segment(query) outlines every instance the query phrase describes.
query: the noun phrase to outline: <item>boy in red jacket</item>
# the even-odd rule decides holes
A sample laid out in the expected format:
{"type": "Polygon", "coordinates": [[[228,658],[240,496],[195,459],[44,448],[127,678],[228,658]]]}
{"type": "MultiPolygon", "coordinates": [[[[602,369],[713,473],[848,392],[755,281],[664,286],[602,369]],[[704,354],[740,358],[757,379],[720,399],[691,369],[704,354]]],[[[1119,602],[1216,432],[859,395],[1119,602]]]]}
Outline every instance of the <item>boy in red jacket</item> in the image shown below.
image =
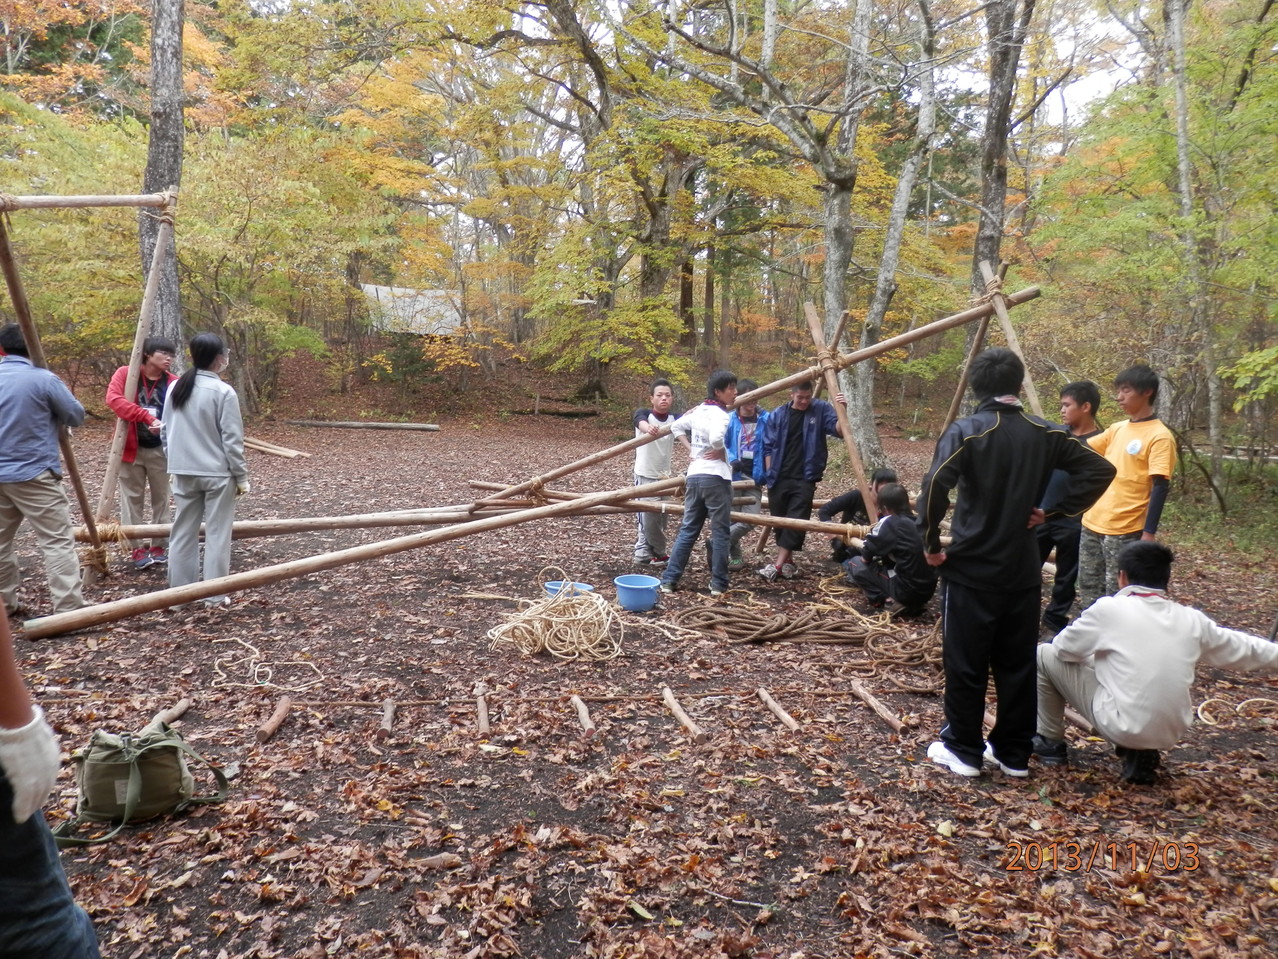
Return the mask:
{"type": "MultiPolygon", "coordinates": [[[[171,521],[170,497],[167,464],[161,444],[160,431],[168,388],[177,377],[168,371],[178,348],[172,341],[159,337],[150,337],[144,340],[142,361],[135,393],[132,398],[124,396],[129,365],[121,366],[112,377],[106,393],[106,403],[127,426],[119,479],[121,525],[142,525],[148,484],[151,496],[152,523],[167,524],[171,521]]],[[[133,565],[139,569],[167,562],[165,547],[138,541],[131,541],[133,565]]]]}

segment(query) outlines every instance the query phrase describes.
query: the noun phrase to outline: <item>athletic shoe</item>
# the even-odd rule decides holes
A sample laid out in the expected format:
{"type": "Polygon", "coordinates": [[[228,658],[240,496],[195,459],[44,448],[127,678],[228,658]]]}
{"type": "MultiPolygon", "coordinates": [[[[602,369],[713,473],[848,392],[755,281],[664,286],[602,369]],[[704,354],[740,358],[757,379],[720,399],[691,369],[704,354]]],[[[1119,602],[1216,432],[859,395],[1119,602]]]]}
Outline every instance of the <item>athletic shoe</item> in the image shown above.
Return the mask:
{"type": "Polygon", "coordinates": [[[987,742],[984,754],[985,761],[998,767],[1006,776],[1018,778],[1026,778],[1030,775],[1028,768],[1022,768],[1010,767],[997,758],[993,750],[992,744],[987,742]]]}
{"type": "Polygon", "coordinates": [[[709,594],[711,598],[719,598],[724,596],[726,591],[713,588],[711,588],[709,594]]]}
{"type": "Polygon", "coordinates": [[[669,560],[669,554],[658,556],[652,557],[650,561],[652,566],[665,566],[669,560]]]}
{"type": "Polygon", "coordinates": [[[641,566],[647,566],[653,564],[653,557],[636,555],[633,558],[634,565],[641,566]]]}
{"type": "Polygon", "coordinates": [[[935,763],[945,766],[958,775],[971,778],[982,776],[982,772],[980,768],[970,765],[951,752],[944,742],[937,741],[930,744],[927,751],[928,759],[935,763]]]}
{"type": "Polygon", "coordinates": [[[787,562],[781,566],[779,571],[782,578],[789,580],[795,579],[798,575],[798,570],[795,564],[787,562]]]}
{"type": "Polygon", "coordinates": [[[675,584],[663,582],[659,586],[659,591],[664,594],[673,594],[676,590],[675,584]]]}
{"type": "Polygon", "coordinates": [[[156,562],[152,556],[149,549],[144,547],[134,548],[132,555],[132,561],[135,568],[139,570],[146,569],[156,562]]]}
{"type": "Polygon", "coordinates": [[[780,574],[780,569],[774,565],[770,564],[766,564],[757,571],[760,576],[765,580],[769,582],[774,582],[780,574]]]}
{"type": "Polygon", "coordinates": [[[744,559],[740,556],[736,556],[734,557],[730,557],[728,565],[729,570],[733,572],[738,571],[744,568],[744,559]]]}
{"type": "Polygon", "coordinates": [[[167,554],[164,547],[151,547],[150,554],[153,564],[162,565],[167,563],[167,554]]]}
{"type": "Polygon", "coordinates": [[[1120,746],[1123,763],[1122,780],[1128,783],[1136,785],[1152,785],[1156,781],[1157,775],[1156,771],[1160,765],[1160,755],[1157,750],[1145,749],[1127,749],[1120,746]]]}
{"type": "Polygon", "coordinates": [[[1063,766],[1068,765],[1068,747],[1064,741],[1055,741],[1049,740],[1035,733],[1032,742],[1032,754],[1037,757],[1041,764],[1047,766],[1063,766]]]}

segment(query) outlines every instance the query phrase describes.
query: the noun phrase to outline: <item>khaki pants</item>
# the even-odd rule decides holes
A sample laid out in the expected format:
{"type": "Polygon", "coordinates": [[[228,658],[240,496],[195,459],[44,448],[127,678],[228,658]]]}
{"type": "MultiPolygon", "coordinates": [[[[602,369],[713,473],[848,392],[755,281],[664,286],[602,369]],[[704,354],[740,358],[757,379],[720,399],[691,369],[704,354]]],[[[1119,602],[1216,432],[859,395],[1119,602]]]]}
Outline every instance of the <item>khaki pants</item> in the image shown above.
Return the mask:
{"type": "MultiPolygon", "coordinates": [[[[176,514],[171,533],[169,551],[168,581],[170,588],[223,577],[229,574],[232,548],[232,533],[237,485],[231,476],[195,476],[174,474],[171,481],[176,505],[176,514]],[[204,551],[201,565],[200,536],[201,523],[204,527],[204,551]]],[[[205,603],[214,603],[224,598],[222,595],[204,598],[205,603]]]]}
{"type": "MultiPolygon", "coordinates": [[[[150,488],[152,524],[168,524],[171,518],[170,499],[170,487],[163,447],[143,447],[139,446],[134,463],[122,463],[119,474],[120,514],[121,526],[143,525],[147,488],[150,488]]],[[[144,540],[134,540],[127,543],[130,549],[145,545],[144,540]]]]}
{"type": "Polygon", "coordinates": [[[80,586],[80,566],[70,521],[68,501],[60,477],[47,470],[33,479],[17,483],[0,483],[0,594],[7,609],[17,609],[21,570],[13,546],[19,527],[24,519],[30,524],[43,555],[47,580],[56,613],[78,609],[86,605],[80,586]]]}
{"type": "Polygon", "coordinates": [[[1041,644],[1037,647],[1038,687],[1038,708],[1037,733],[1044,738],[1056,742],[1064,741],[1064,708],[1068,704],[1096,727],[1092,703],[1099,685],[1093,666],[1061,660],[1053,644],[1041,644]]]}

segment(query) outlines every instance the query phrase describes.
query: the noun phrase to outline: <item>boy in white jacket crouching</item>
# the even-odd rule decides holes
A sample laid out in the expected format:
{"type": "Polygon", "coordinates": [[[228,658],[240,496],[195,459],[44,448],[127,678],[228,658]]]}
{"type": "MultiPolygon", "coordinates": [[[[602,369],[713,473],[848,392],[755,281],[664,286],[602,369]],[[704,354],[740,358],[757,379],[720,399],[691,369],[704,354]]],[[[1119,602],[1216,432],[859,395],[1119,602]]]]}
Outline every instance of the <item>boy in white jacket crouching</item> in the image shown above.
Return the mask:
{"type": "Polygon", "coordinates": [[[1127,782],[1144,785],[1153,783],[1160,762],[1159,751],[1173,747],[1192,723],[1193,713],[1190,691],[1198,662],[1235,669],[1278,672],[1278,645],[1260,637],[1222,627],[1201,612],[1173,601],[1166,594],[1173,554],[1169,548],[1155,541],[1136,541],[1124,547],[1118,557],[1120,589],[1115,595],[1099,599],[1050,643],[1038,646],[1038,720],[1033,753],[1046,765],[1062,765],[1067,762],[1063,713],[1067,703],[1091,722],[1101,736],[1114,743],[1124,762],[1122,777],[1127,782]]]}

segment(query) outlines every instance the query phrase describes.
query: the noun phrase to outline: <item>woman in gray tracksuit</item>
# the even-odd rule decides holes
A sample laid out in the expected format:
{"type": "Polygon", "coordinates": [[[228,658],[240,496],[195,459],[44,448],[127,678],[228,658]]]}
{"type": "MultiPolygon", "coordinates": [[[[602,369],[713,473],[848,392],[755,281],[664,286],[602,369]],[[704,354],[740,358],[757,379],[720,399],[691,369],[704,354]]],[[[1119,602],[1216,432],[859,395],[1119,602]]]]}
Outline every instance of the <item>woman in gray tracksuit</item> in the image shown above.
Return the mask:
{"type": "MultiPolygon", "coordinates": [[[[202,333],[190,340],[191,366],[170,389],[161,434],[171,478],[176,511],[169,544],[169,586],[174,587],[226,576],[230,570],[231,535],[236,497],[249,491],[242,419],[237,394],[219,375],[230,362],[224,342],[216,334],[202,333]],[[200,526],[204,529],[203,576],[200,561],[200,526]]],[[[230,605],[229,597],[221,595],[204,598],[203,603],[213,606],[230,605]]]]}

